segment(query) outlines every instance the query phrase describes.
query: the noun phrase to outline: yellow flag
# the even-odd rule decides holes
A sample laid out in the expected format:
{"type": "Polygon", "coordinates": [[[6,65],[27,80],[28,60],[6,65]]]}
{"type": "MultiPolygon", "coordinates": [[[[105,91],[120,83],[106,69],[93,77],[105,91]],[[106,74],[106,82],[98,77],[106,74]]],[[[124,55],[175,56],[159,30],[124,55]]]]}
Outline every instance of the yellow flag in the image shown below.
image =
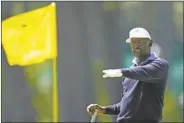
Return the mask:
{"type": "Polygon", "coordinates": [[[44,61],[45,59],[49,59],[56,58],[57,56],[57,46],[56,42],[57,38],[56,23],[56,7],[55,3],[53,3],[49,5],[44,7],[20,14],[7,19],[2,22],[2,42],[8,61],[8,62],[11,66],[14,65],[18,65],[22,66],[39,63],[44,61]]]}

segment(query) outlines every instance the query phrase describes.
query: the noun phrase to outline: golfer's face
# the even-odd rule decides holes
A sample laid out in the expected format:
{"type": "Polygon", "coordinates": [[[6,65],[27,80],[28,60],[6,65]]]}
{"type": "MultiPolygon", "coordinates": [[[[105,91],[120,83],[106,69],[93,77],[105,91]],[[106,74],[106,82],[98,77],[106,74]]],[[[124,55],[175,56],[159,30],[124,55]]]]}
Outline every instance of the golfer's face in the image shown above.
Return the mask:
{"type": "Polygon", "coordinates": [[[132,49],[132,51],[135,57],[139,58],[143,55],[144,55],[149,51],[150,45],[149,46],[150,41],[148,39],[144,38],[132,38],[131,41],[130,45],[132,49]]]}

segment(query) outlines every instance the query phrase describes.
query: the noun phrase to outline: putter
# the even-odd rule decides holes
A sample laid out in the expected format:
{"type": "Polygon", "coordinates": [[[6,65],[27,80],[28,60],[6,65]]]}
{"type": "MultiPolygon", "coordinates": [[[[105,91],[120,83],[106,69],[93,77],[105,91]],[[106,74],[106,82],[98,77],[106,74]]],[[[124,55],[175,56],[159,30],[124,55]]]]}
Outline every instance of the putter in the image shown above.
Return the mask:
{"type": "Polygon", "coordinates": [[[98,113],[98,109],[97,111],[96,109],[92,116],[91,121],[91,123],[94,123],[96,119],[98,113]]]}

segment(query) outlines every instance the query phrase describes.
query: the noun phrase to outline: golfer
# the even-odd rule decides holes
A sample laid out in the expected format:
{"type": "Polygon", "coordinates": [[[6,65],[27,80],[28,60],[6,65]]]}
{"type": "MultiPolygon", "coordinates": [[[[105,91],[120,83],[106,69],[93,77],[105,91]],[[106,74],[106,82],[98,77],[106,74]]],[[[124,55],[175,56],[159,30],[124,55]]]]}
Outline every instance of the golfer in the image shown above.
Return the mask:
{"type": "Polygon", "coordinates": [[[87,107],[87,111],[91,116],[94,112],[94,109],[98,110],[98,115],[106,114],[113,115],[117,115],[117,122],[122,123],[159,123],[162,118],[162,113],[164,102],[164,94],[167,82],[168,72],[169,67],[168,62],[164,59],[159,57],[154,53],[150,53],[150,49],[152,45],[152,40],[150,35],[146,29],[142,28],[133,28],[129,33],[129,37],[126,41],[126,43],[129,43],[133,53],[136,58],[132,60],[133,64],[130,68],[115,69],[103,70],[103,78],[122,77],[122,94],[120,102],[116,104],[107,106],[101,106],[97,104],[92,104],[87,107]]]}

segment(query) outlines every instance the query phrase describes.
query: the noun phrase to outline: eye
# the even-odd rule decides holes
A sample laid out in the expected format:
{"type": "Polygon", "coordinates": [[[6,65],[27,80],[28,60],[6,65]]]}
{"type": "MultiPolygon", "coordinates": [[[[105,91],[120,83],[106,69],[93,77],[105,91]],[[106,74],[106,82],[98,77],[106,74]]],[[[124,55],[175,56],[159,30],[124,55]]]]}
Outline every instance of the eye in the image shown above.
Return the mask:
{"type": "Polygon", "coordinates": [[[141,45],[145,44],[145,42],[146,41],[142,40],[140,41],[139,42],[140,46],[141,45]]]}

